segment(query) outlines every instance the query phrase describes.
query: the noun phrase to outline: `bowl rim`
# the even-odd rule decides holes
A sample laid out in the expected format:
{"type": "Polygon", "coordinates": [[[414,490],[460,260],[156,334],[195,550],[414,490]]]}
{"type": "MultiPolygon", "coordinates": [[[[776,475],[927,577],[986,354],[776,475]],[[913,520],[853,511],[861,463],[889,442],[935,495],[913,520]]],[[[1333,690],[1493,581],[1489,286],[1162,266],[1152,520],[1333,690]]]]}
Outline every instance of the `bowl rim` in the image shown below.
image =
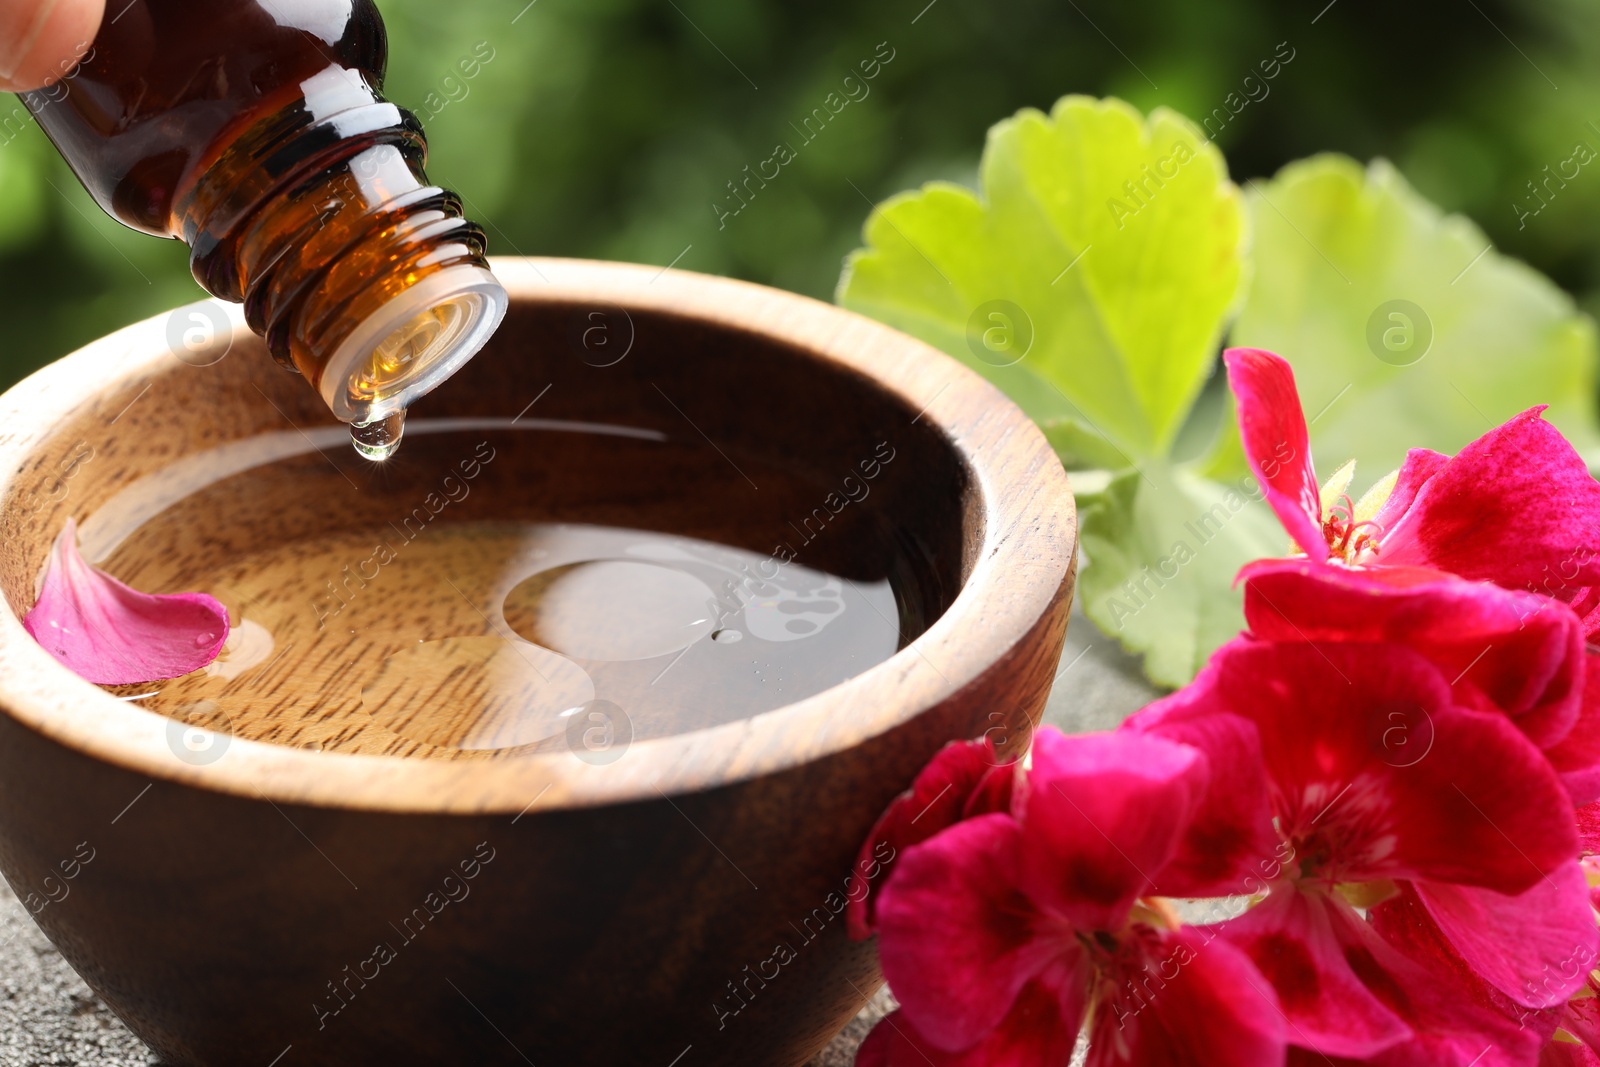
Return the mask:
{"type": "MultiPolygon", "coordinates": [[[[560,750],[499,760],[444,760],[308,751],[233,736],[223,757],[202,767],[177,759],[166,742],[167,719],[81,680],[37,645],[11,609],[0,611],[0,712],[29,729],[92,758],[150,777],[270,802],[357,810],[444,814],[504,814],[671,798],[779,772],[844,751],[907,723],[977,681],[1049,614],[1071,579],[1076,545],[1076,516],[1067,476],[1045,437],[1019,408],[979,374],[921,341],[855,313],[800,295],[736,280],[644,265],[569,259],[504,257],[490,262],[515,304],[593,302],[705,321],[715,328],[763,336],[869,379],[939,431],[965,467],[984,519],[972,569],[952,602],[927,630],[888,659],[823,692],[747,719],[673,736],[634,741],[618,761],[594,766],[560,750]]],[[[0,396],[0,499],[14,493],[36,450],[63,421],[145,379],[181,371],[165,340],[168,312],[120,330],[46,366],[0,396]]],[[[229,306],[233,342],[250,333],[238,308],[229,306]]]]}

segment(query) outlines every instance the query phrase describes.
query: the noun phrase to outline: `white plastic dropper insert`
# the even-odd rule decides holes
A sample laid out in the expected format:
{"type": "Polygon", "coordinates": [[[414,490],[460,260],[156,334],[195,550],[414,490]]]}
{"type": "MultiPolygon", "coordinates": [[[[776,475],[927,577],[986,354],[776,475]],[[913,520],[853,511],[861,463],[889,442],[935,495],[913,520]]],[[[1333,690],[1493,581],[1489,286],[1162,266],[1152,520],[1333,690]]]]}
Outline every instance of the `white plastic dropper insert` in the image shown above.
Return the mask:
{"type": "Polygon", "coordinates": [[[351,424],[352,442],[358,453],[372,461],[386,460],[399,447],[408,405],[446,380],[481,350],[500,325],[509,306],[509,296],[491,272],[471,264],[460,264],[431,275],[398,295],[361,323],[340,346],[326,365],[320,384],[321,395],[337,418],[351,424]]]}

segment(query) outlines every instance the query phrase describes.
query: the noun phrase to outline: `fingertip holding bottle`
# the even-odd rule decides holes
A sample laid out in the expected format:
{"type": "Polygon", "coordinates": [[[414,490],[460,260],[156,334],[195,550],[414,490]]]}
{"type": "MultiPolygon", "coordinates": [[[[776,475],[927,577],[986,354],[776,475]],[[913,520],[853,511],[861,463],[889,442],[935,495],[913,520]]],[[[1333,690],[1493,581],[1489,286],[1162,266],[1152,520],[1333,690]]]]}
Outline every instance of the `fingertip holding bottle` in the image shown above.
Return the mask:
{"type": "Polygon", "coordinates": [[[69,75],[95,36],[104,15],[105,0],[17,0],[0,6],[0,90],[18,92],[36,89],[56,82],[69,75]]]}

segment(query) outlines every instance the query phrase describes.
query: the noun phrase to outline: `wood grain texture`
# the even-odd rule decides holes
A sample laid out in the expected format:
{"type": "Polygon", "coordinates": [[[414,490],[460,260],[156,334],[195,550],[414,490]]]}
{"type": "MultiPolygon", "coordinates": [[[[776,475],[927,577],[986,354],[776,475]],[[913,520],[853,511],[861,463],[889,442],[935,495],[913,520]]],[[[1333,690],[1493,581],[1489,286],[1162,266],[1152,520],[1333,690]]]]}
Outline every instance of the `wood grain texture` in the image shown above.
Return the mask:
{"type": "MultiPolygon", "coordinates": [[[[728,451],[825,471],[849,465],[887,435],[913,459],[883,483],[882,506],[931,545],[950,586],[945,610],[908,648],[839,686],[755,718],[633,744],[619,761],[597,767],[561,751],[490,760],[410,759],[388,754],[321,752],[237,736],[213,764],[180,761],[168,744],[169,721],[74,678],[21,630],[51,540],[69,515],[86,518],[131,483],[188,456],[252,436],[328,425],[319,401],[238,325],[228,357],[205,369],[182,364],[168,352],[164,318],[128,328],[45,369],[0,398],[0,586],[11,609],[0,616],[0,868],[20,896],[48,894],[83,841],[96,856],[36,918],[65,956],[130,1027],[174,1064],[541,1064],[803,1064],[880,984],[873,945],[849,943],[837,910],[856,849],[879,811],[943,743],[988,732],[1007,747],[1021,746],[1042,708],[1062,646],[1072,587],[1076,528],[1066,477],[1038,430],[994,388],[928,346],[840,309],[762,287],[653,268],[559,260],[500,260],[495,267],[514,298],[513,314],[489,349],[414,412],[429,417],[513,417],[547,386],[539,416],[694,431],[728,451]],[[626,359],[601,369],[570,341],[593,309],[626,311],[637,337],[626,359]],[[793,954],[771,973],[780,942],[793,954]]],[[[540,491],[566,520],[639,524],[628,480],[552,473],[540,491]]],[[[760,541],[762,516],[732,525],[688,480],[673,530],[760,541]]],[[[275,530],[268,514],[247,531],[196,516],[186,550],[226,555],[275,530]]]]}

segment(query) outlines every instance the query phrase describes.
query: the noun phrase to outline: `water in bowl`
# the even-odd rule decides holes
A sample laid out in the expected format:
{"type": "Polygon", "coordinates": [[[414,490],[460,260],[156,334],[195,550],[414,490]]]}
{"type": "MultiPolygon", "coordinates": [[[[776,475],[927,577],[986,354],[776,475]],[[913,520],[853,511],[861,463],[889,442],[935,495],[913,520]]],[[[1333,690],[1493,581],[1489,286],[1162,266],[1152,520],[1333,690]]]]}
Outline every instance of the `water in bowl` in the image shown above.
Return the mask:
{"type": "Polygon", "coordinates": [[[924,629],[938,590],[917,545],[876,510],[872,482],[913,473],[893,468],[893,450],[868,456],[832,480],[784,463],[723,454],[708,443],[647,430],[526,420],[412,420],[406,450],[378,468],[351,458],[335,428],[269,434],[190,457],[135,483],[98,509],[82,526],[85,555],[139,589],[208,591],[227,605],[233,630],[222,656],[204,670],[179,679],[115,691],[143,707],[206,731],[322,751],[457,759],[564,749],[595,763],[614,758],[633,740],[672,735],[758,715],[823,691],[886,659],[924,629]]]}

